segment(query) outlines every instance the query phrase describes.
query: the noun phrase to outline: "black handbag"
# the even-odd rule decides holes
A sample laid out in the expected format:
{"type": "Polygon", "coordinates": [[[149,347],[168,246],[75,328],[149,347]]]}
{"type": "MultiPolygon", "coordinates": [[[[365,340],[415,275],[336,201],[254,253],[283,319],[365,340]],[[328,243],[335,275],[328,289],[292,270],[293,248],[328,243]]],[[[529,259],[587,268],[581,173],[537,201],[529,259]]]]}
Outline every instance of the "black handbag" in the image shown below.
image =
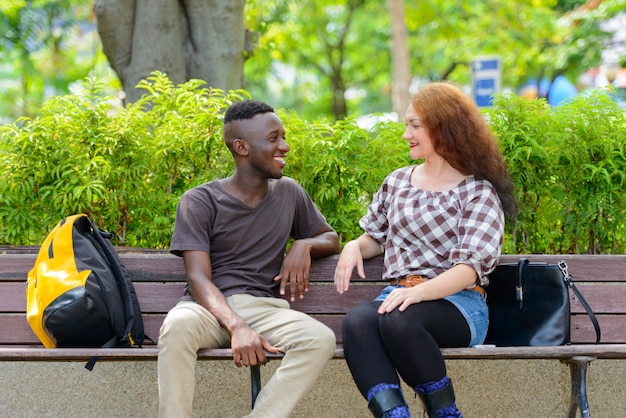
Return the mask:
{"type": "Polygon", "coordinates": [[[574,284],[564,261],[560,261],[556,264],[540,263],[530,263],[528,259],[522,257],[517,264],[500,264],[489,276],[489,284],[486,288],[490,322],[485,343],[500,346],[540,346],[561,345],[570,344],[570,302],[568,288],[572,290],[586,310],[594,326],[596,334],[596,343],[600,342],[601,334],[600,327],[594,313],[578,289],[574,284]]]}

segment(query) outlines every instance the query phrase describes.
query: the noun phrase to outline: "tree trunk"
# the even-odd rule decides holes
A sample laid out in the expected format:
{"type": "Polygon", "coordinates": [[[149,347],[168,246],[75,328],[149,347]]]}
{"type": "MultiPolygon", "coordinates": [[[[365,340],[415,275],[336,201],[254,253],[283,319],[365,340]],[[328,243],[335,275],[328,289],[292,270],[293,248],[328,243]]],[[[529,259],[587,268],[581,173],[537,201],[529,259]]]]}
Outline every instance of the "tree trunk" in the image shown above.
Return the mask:
{"type": "Polygon", "coordinates": [[[97,17],[98,31],[102,41],[104,53],[123,84],[127,102],[135,102],[144,92],[135,88],[138,82],[156,70],[163,71],[174,84],[179,84],[191,79],[201,79],[210,87],[226,90],[242,88],[243,82],[244,45],[245,39],[244,12],[245,0],[95,0],[94,11],[97,17]]]}
{"type": "Polygon", "coordinates": [[[404,0],[388,0],[388,4],[391,17],[391,23],[392,45],[391,53],[392,61],[392,111],[395,112],[400,120],[403,118],[410,102],[410,93],[411,75],[407,42],[408,33],[405,20],[405,9],[404,0]]]}
{"type": "Polygon", "coordinates": [[[336,120],[345,119],[348,113],[347,104],[345,96],[346,89],[346,85],[343,79],[341,69],[335,69],[331,76],[331,82],[333,93],[333,112],[336,120]]]}

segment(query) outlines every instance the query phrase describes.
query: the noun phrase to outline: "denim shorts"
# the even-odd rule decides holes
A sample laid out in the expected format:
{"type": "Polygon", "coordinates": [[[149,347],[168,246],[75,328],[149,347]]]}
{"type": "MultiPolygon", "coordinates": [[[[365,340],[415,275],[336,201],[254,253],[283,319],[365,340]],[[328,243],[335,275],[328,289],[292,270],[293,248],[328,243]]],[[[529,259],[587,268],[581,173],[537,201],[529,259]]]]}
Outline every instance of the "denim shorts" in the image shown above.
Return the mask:
{"type": "MultiPolygon", "coordinates": [[[[478,345],[484,342],[487,332],[489,321],[488,309],[485,296],[474,290],[464,290],[444,298],[454,304],[462,314],[466,320],[470,329],[471,335],[471,339],[470,346],[478,345]]],[[[390,292],[400,286],[390,285],[385,287],[375,300],[382,301],[388,296],[390,292]]]]}

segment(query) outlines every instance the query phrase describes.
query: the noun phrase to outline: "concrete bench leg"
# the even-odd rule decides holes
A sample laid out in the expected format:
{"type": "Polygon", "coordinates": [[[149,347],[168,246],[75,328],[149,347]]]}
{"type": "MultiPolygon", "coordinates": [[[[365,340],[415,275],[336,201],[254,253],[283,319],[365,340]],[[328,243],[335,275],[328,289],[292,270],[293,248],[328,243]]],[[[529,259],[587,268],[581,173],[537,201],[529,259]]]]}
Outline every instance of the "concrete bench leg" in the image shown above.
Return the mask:
{"type": "Polygon", "coordinates": [[[568,418],[575,418],[579,408],[581,418],[589,418],[590,416],[586,387],[586,377],[587,367],[591,361],[595,361],[597,357],[577,356],[563,361],[563,362],[569,364],[571,381],[571,395],[569,409],[568,418]]]}
{"type": "Polygon", "coordinates": [[[261,389],[261,384],[260,365],[259,364],[250,367],[251,379],[251,407],[253,410],[255,403],[256,399],[261,389]]]}

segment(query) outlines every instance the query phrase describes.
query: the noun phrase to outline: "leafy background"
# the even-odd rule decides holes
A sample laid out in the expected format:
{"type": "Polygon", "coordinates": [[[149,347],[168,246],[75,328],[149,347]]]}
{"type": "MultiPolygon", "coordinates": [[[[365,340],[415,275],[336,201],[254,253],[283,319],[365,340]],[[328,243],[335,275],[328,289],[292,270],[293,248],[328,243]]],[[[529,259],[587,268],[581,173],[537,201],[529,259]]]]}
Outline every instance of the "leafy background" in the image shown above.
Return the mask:
{"type": "MultiPolygon", "coordinates": [[[[221,139],[222,113],[232,102],[250,97],[248,91],[224,91],[202,88],[196,79],[175,87],[164,73],[155,72],[139,84],[146,93],[141,100],[123,107],[115,106],[97,79],[87,77],[77,93],[49,98],[35,117],[23,117],[0,128],[0,245],[38,245],[59,220],[71,214],[86,213],[104,230],[114,233],[116,246],[168,248],[177,202],[184,191],[199,184],[232,174],[233,161],[221,139]]],[[[623,191],[626,178],[626,122],[624,114],[604,91],[596,90],[552,109],[544,99],[524,99],[514,95],[500,95],[484,114],[496,135],[514,181],[519,208],[516,220],[508,223],[504,253],[623,253],[626,249],[626,195],[623,191]]],[[[302,119],[295,111],[278,110],[291,148],[284,173],[301,183],[339,234],[343,243],[361,234],[358,221],[385,176],[394,169],[411,163],[402,134],[404,127],[399,122],[378,122],[370,129],[361,128],[354,117],[336,121],[302,119]]]]}

